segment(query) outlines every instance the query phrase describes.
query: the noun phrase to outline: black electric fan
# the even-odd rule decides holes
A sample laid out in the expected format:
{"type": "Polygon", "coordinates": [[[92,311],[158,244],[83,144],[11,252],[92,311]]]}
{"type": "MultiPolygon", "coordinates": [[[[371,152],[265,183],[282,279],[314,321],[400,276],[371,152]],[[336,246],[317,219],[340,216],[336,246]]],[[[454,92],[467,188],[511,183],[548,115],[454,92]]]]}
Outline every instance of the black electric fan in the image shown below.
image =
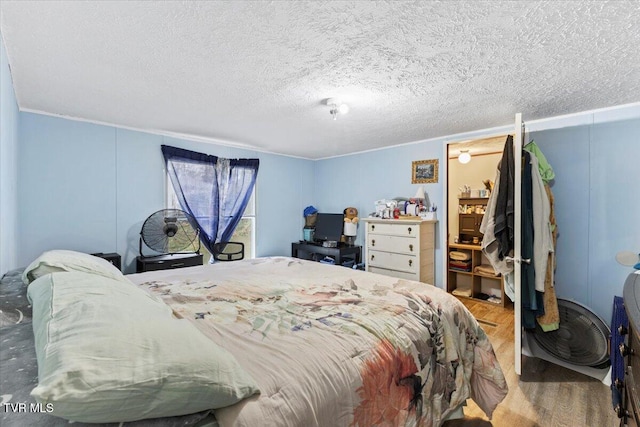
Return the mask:
{"type": "Polygon", "coordinates": [[[523,337],[523,354],[539,358],[600,380],[607,385],[611,384],[610,358],[608,345],[610,330],[606,323],[596,314],[586,307],[576,302],[558,298],[558,306],[560,318],[559,329],[551,332],[545,332],[538,326],[532,331],[526,330],[523,337]]]}
{"type": "Polygon", "coordinates": [[[139,250],[141,256],[145,256],[142,251],[143,243],[149,248],[161,254],[192,253],[200,253],[200,243],[198,230],[192,225],[196,222],[189,213],[178,209],[163,209],[152,214],[144,221],[140,234],[139,250]]]}
{"type": "Polygon", "coordinates": [[[610,361],[608,343],[610,332],[609,328],[600,318],[587,308],[573,301],[558,299],[558,305],[560,317],[559,330],[544,333],[538,324],[532,338],[545,350],[560,359],[572,364],[600,368],[609,366],[610,361]]]}

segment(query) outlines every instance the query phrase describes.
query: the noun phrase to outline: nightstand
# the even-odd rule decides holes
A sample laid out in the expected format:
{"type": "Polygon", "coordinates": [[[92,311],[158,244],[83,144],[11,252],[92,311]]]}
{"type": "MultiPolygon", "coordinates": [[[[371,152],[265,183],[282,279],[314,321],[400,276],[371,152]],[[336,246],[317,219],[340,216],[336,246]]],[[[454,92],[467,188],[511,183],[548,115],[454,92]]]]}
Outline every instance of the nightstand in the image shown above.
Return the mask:
{"type": "Polygon", "coordinates": [[[192,253],[184,254],[163,255],[147,257],[138,256],[136,259],[136,273],[150,271],[171,269],[194,266],[203,265],[203,258],[202,254],[192,253]]]}
{"type": "Polygon", "coordinates": [[[94,253],[90,255],[102,258],[108,261],[121,271],[121,256],[117,253],[94,253]]]}

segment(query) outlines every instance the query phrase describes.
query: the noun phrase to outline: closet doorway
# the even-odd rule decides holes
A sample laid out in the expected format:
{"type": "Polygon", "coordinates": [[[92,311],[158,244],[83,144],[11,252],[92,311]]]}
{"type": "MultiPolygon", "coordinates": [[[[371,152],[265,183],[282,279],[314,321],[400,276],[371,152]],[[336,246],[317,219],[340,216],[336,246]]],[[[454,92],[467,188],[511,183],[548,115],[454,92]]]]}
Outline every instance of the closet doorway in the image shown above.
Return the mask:
{"type": "MultiPolygon", "coordinates": [[[[479,232],[487,200],[486,193],[480,191],[486,188],[484,180],[495,181],[498,163],[501,159],[508,135],[503,134],[463,141],[445,142],[446,165],[445,182],[445,231],[444,271],[445,291],[452,293],[457,289],[472,295],[465,297],[474,302],[480,297],[485,298],[485,295],[500,297],[496,300],[479,303],[513,307],[514,341],[514,371],[518,376],[522,370],[521,272],[519,267],[513,268],[513,305],[508,301],[504,291],[503,278],[497,278],[488,270],[481,269],[474,271],[476,267],[484,265],[481,242],[483,236],[479,232]],[[459,157],[466,149],[470,158],[464,169],[459,166],[460,162],[459,157]],[[483,171],[473,173],[473,168],[487,162],[483,171]],[[454,263],[450,263],[451,251],[455,252],[453,259],[454,263]]],[[[522,191],[521,162],[510,162],[513,190],[513,264],[519,266],[522,261],[521,254],[521,238],[522,228],[521,205],[522,191]]],[[[521,158],[525,128],[522,120],[522,116],[519,112],[515,117],[512,139],[513,143],[509,145],[513,160],[521,158]]]]}
{"type": "Polygon", "coordinates": [[[490,305],[513,308],[514,291],[505,293],[504,278],[494,270],[490,263],[482,253],[482,244],[483,234],[480,230],[496,175],[496,171],[502,155],[507,135],[500,135],[492,137],[449,143],[447,147],[448,168],[447,191],[447,248],[448,252],[447,269],[447,291],[458,296],[488,303],[490,305]]]}

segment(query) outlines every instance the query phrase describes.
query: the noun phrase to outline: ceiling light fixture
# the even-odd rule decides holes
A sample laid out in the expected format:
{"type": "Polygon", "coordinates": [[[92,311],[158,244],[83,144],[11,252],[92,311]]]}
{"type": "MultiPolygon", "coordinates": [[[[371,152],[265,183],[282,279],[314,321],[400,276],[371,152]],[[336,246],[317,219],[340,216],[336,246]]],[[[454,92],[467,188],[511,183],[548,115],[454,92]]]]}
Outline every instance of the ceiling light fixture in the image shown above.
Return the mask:
{"type": "Polygon", "coordinates": [[[349,107],[347,104],[343,103],[339,99],[335,98],[330,98],[326,100],[326,104],[330,107],[330,113],[334,119],[332,120],[337,120],[338,114],[345,114],[349,112],[349,107]]]}
{"type": "Polygon", "coordinates": [[[461,151],[458,157],[459,162],[463,164],[469,163],[471,159],[471,154],[470,156],[469,150],[461,150],[461,151]]]}

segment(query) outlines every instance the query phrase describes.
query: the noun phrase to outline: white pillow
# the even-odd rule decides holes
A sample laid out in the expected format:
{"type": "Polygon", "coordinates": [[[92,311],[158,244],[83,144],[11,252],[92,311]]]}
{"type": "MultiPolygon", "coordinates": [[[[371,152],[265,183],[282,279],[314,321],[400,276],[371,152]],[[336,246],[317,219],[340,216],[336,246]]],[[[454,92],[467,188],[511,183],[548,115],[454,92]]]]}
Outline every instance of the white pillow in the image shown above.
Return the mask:
{"type": "Polygon", "coordinates": [[[97,274],[118,280],[127,280],[119,269],[105,259],[84,253],[68,250],[52,250],[43,253],[28,266],[23,272],[22,279],[25,284],[28,284],[34,280],[47,274],[65,271],[77,271],[97,274]]]}
{"type": "Polygon", "coordinates": [[[72,421],[100,423],[123,422],[142,419],[182,415],[231,405],[258,392],[256,383],[241,367],[232,355],[211,341],[186,319],[175,319],[166,303],[154,299],[135,285],[93,274],[77,272],[65,272],[41,277],[29,285],[28,296],[33,304],[33,324],[38,365],[38,385],[30,394],[41,404],[52,404],[52,414],[72,421]]]}

